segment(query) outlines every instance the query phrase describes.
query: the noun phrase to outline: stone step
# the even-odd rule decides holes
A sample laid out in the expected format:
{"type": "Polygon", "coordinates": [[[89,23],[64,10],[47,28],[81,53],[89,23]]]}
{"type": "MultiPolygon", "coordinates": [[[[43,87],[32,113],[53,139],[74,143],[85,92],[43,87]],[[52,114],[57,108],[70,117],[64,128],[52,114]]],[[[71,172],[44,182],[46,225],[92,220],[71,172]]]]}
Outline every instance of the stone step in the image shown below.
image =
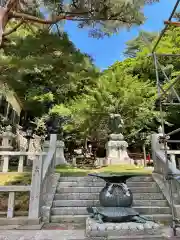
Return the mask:
{"type": "Polygon", "coordinates": [[[111,237],[107,238],[99,237],[87,237],[83,240],[167,240],[168,238],[163,237],[165,236],[160,235],[156,235],[150,236],[152,235],[148,235],[144,234],[146,235],[132,236],[125,236],[111,237]]]}
{"type": "Polygon", "coordinates": [[[155,214],[171,214],[171,208],[170,210],[169,206],[165,207],[149,206],[133,206],[134,209],[140,214],[144,214],[148,215],[155,214]]]}
{"type": "MultiPolygon", "coordinates": [[[[59,182],[58,184],[58,188],[76,187],[99,187],[103,188],[105,185],[105,181],[98,181],[86,182],[82,181],[81,183],[81,181],[77,182],[71,181],[73,182],[59,182]]],[[[151,186],[152,187],[156,187],[157,185],[156,183],[152,181],[153,182],[127,182],[127,184],[129,188],[134,187],[147,187],[151,186]]]]}
{"type": "MultiPolygon", "coordinates": [[[[104,181],[98,178],[89,176],[79,177],[70,177],[66,176],[68,177],[60,177],[59,180],[61,182],[81,182],[86,183],[84,182],[89,182],[96,181],[94,182],[100,181],[104,181]]],[[[146,176],[141,176],[133,177],[126,182],[153,182],[153,179],[151,175],[144,175],[146,176]]]]}
{"type": "MultiPolygon", "coordinates": [[[[55,196],[54,200],[98,200],[99,198],[99,193],[56,193],[55,196]]],[[[163,200],[165,199],[162,193],[158,192],[160,193],[134,193],[133,196],[134,200],[163,200]]]]}
{"type": "MultiPolygon", "coordinates": [[[[88,213],[86,209],[86,207],[53,207],[51,210],[51,214],[54,215],[66,215],[64,214],[70,215],[74,214],[75,215],[88,215],[88,213]]],[[[168,207],[161,207],[143,206],[135,206],[133,207],[138,213],[143,214],[170,214],[171,212],[170,208],[168,207]]]]}
{"type": "MultiPolygon", "coordinates": [[[[71,192],[76,193],[100,193],[100,192],[102,189],[102,187],[63,187],[65,188],[61,187],[60,188],[58,187],[56,191],[58,193],[73,193],[71,192]]],[[[158,193],[160,191],[158,187],[153,187],[150,186],[146,187],[131,187],[132,194],[133,193],[158,193]]]]}
{"type": "MultiPolygon", "coordinates": [[[[87,215],[51,215],[50,219],[52,223],[83,223],[86,221],[87,215]]],[[[169,214],[155,214],[151,215],[144,215],[144,216],[149,218],[153,220],[153,221],[160,222],[164,224],[170,224],[172,220],[172,216],[169,214]]]]}
{"type": "Polygon", "coordinates": [[[54,223],[77,223],[75,224],[80,223],[85,223],[85,221],[87,217],[87,215],[51,215],[50,218],[51,222],[54,223]]]}
{"type": "MultiPolygon", "coordinates": [[[[82,206],[80,207],[95,206],[99,206],[99,200],[54,200],[52,206],[55,207],[77,207],[82,206]]],[[[160,200],[162,201],[156,200],[134,200],[133,205],[136,206],[152,206],[163,207],[167,207],[168,205],[168,204],[166,200],[160,200]]]]}

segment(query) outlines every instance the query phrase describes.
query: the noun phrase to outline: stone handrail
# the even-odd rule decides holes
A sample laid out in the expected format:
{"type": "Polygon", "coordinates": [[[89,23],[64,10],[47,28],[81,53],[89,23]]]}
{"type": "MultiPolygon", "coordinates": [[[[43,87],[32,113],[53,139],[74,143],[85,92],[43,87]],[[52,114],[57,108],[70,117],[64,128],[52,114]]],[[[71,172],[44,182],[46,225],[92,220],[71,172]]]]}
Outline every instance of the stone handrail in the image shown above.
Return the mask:
{"type": "Polygon", "coordinates": [[[18,192],[30,192],[31,190],[31,186],[29,185],[25,186],[0,186],[0,192],[8,192],[9,194],[8,198],[7,215],[7,219],[5,218],[6,219],[1,219],[1,222],[4,224],[2,225],[7,225],[8,223],[8,221],[12,220],[14,216],[15,202],[15,193],[18,192]]]}
{"type": "Polygon", "coordinates": [[[44,152],[20,152],[4,151],[0,151],[0,155],[2,158],[1,165],[2,163],[1,170],[2,172],[6,172],[5,173],[9,171],[9,167],[10,157],[14,156],[18,156],[19,157],[18,162],[18,167],[17,172],[21,173],[22,172],[24,171],[24,165],[25,157],[32,156],[37,157],[41,155],[45,155],[48,153],[44,152]]]}
{"type": "Polygon", "coordinates": [[[156,173],[165,174],[167,171],[177,175],[180,174],[180,170],[178,169],[176,165],[175,156],[176,154],[180,154],[180,151],[176,150],[169,150],[167,146],[167,148],[168,162],[166,159],[164,147],[164,145],[163,143],[159,143],[159,137],[160,137],[164,134],[158,133],[160,134],[153,134],[152,137],[152,155],[154,163],[154,170],[156,173]]]}
{"type": "Polygon", "coordinates": [[[42,207],[47,204],[48,198],[49,194],[50,196],[50,191],[52,187],[51,178],[54,172],[56,153],[56,147],[57,135],[53,133],[50,137],[49,151],[48,149],[47,155],[43,156],[42,154],[39,158],[40,159],[35,159],[33,162],[32,181],[31,185],[32,187],[30,195],[29,214],[29,218],[32,219],[39,219],[41,215],[42,207]]]}
{"type": "MultiPolygon", "coordinates": [[[[54,172],[55,163],[56,157],[56,151],[57,135],[53,133],[50,137],[50,142],[47,143],[46,148],[43,152],[39,153],[21,152],[6,152],[0,151],[0,156],[23,156],[32,155],[36,156],[33,161],[31,185],[25,186],[0,186],[0,192],[9,192],[8,205],[7,216],[4,220],[0,219],[0,221],[4,221],[5,224],[9,224],[10,219],[13,223],[14,219],[15,197],[15,192],[30,192],[29,208],[28,217],[25,222],[29,221],[32,224],[38,224],[42,216],[42,209],[50,199],[47,196],[51,196],[52,199],[51,191],[54,190],[52,184],[53,186],[51,179],[54,172]]],[[[1,175],[5,173],[0,173],[1,175]]]]}
{"type": "Polygon", "coordinates": [[[175,213],[175,217],[180,218],[180,180],[179,182],[180,176],[180,170],[177,168],[176,163],[176,158],[175,160],[176,154],[180,154],[180,151],[176,150],[169,150],[168,145],[167,148],[167,159],[165,153],[164,144],[159,142],[159,138],[164,134],[160,133],[158,134],[153,134],[152,137],[151,145],[152,151],[152,156],[154,164],[154,171],[153,176],[155,181],[156,181],[164,195],[168,201],[170,205],[173,205],[174,213],[175,213]],[[168,172],[172,174],[172,178],[171,183],[167,180],[167,176],[168,172]]]}

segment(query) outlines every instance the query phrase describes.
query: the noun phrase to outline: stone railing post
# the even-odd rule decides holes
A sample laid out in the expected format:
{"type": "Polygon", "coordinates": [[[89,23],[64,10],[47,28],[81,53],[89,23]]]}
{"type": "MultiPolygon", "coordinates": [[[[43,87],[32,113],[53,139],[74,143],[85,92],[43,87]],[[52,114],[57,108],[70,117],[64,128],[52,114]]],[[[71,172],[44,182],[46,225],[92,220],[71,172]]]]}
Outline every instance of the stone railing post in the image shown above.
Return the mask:
{"type": "Polygon", "coordinates": [[[56,144],[56,153],[55,166],[60,165],[66,165],[68,164],[65,158],[64,153],[64,149],[65,145],[63,141],[57,141],[56,144]]]}
{"type": "MultiPolygon", "coordinates": [[[[166,146],[165,147],[163,140],[162,142],[161,137],[163,137],[162,127],[160,126],[158,129],[159,134],[152,134],[151,139],[151,144],[152,156],[154,164],[154,171],[155,173],[166,174],[167,168],[169,168],[169,163],[174,170],[176,169],[176,165],[175,156],[173,156],[171,157],[171,161],[166,162],[166,160],[165,149],[170,150],[166,142],[166,146]],[[158,153],[161,159],[161,160],[157,157],[157,153],[158,153]]],[[[169,139],[169,137],[166,136],[167,139],[169,139]]]]}
{"type": "MultiPolygon", "coordinates": [[[[44,141],[42,149],[44,153],[45,152],[48,153],[49,149],[49,141],[47,140],[45,141],[44,141]]],[[[44,164],[45,157],[44,155],[42,161],[44,164]]]]}
{"type": "MultiPolygon", "coordinates": [[[[12,151],[13,148],[12,143],[12,142],[15,137],[15,136],[12,132],[12,128],[11,126],[7,126],[5,130],[5,132],[3,132],[0,136],[2,140],[2,145],[0,146],[0,150],[3,151],[12,151]]],[[[9,166],[9,156],[3,156],[2,159],[3,160],[2,167],[2,171],[4,172],[8,172],[9,166]]]]}
{"type": "Polygon", "coordinates": [[[38,157],[33,161],[32,179],[31,186],[30,198],[29,209],[29,219],[38,219],[40,215],[40,201],[41,185],[42,179],[43,161],[43,157],[42,155],[38,157]]]}
{"type": "Polygon", "coordinates": [[[160,150],[159,141],[158,139],[160,138],[158,137],[163,135],[161,134],[154,133],[156,134],[152,134],[151,139],[151,145],[152,157],[154,165],[154,172],[158,173],[160,171],[157,157],[156,156],[156,151],[159,150],[160,150]]]}
{"type": "Polygon", "coordinates": [[[175,154],[171,154],[170,156],[171,166],[173,172],[176,172],[177,167],[176,166],[176,162],[175,157],[176,159],[175,154]]]}
{"type": "Polygon", "coordinates": [[[43,144],[43,152],[48,152],[49,148],[49,141],[45,141],[43,144]]]}

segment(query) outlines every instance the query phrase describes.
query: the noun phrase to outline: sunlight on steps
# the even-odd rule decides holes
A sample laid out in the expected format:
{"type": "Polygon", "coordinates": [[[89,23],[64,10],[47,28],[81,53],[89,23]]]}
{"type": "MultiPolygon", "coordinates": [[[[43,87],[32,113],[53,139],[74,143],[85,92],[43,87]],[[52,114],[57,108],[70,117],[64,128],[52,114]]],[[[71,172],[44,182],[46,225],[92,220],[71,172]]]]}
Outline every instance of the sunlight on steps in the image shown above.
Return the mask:
{"type": "Polygon", "coordinates": [[[60,173],[65,176],[77,175],[82,176],[88,175],[90,173],[104,173],[102,172],[109,173],[116,173],[114,174],[123,173],[138,173],[147,174],[151,174],[153,170],[152,168],[144,168],[143,166],[139,166],[137,167],[133,165],[110,165],[106,167],[96,168],[90,169],[86,169],[78,168],[70,166],[62,165],[58,165],[60,166],[56,166],[56,172],[59,173],[60,173]]]}

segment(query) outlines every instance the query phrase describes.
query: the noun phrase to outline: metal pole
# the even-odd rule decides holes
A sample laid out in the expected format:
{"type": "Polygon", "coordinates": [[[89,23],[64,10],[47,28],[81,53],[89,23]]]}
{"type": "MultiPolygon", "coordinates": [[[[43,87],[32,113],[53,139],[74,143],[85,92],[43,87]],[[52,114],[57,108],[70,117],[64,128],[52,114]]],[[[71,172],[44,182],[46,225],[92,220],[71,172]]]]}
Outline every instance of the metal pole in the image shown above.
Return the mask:
{"type": "Polygon", "coordinates": [[[158,93],[160,101],[160,110],[161,120],[163,135],[163,140],[165,157],[166,165],[165,173],[165,177],[168,182],[169,189],[170,199],[171,204],[170,204],[172,215],[172,225],[174,236],[176,236],[176,223],[175,218],[174,205],[172,189],[172,177],[170,178],[169,170],[169,166],[167,150],[167,141],[165,133],[164,125],[164,121],[162,107],[161,97],[159,85],[159,77],[157,61],[156,54],[154,53],[153,55],[155,68],[156,76],[156,80],[158,93]]]}
{"type": "MultiPolygon", "coordinates": [[[[157,46],[162,38],[168,27],[168,26],[167,24],[163,30],[162,30],[158,39],[154,47],[153,48],[152,53],[154,53],[157,47],[157,46]]],[[[170,20],[172,19],[177,8],[180,2],[180,0],[177,0],[177,1],[174,7],[172,12],[171,13],[170,17],[169,17],[168,21],[172,21],[170,20]]]]}
{"type": "Polygon", "coordinates": [[[170,200],[171,205],[172,217],[173,217],[172,222],[172,227],[174,236],[177,236],[176,225],[175,215],[174,204],[173,193],[172,188],[173,188],[172,184],[173,178],[172,180],[172,175],[169,180],[168,178],[169,186],[170,200]]]}
{"type": "MultiPolygon", "coordinates": [[[[180,55],[180,54],[170,54],[160,53],[156,53],[157,56],[170,57],[179,57],[180,55]]],[[[148,56],[152,56],[152,52],[151,54],[148,54],[148,56]]]]}
{"type": "Polygon", "coordinates": [[[177,76],[175,80],[171,83],[169,87],[165,90],[164,91],[163,93],[159,95],[159,99],[160,98],[171,89],[176,82],[180,80],[180,75],[178,76],[177,76]]]}
{"type": "MultiPolygon", "coordinates": [[[[158,94],[158,98],[161,100],[160,84],[159,78],[158,67],[157,62],[157,58],[155,53],[153,53],[154,64],[155,66],[156,80],[157,90],[158,94]]],[[[160,100],[160,107],[161,121],[163,133],[163,135],[165,131],[164,130],[164,122],[163,117],[162,104],[160,100]]]]}
{"type": "Polygon", "coordinates": [[[168,143],[180,143],[180,140],[167,140],[168,143]]]}
{"type": "Polygon", "coordinates": [[[175,130],[174,130],[171,132],[165,135],[169,136],[174,134],[178,132],[180,132],[180,128],[179,128],[175,130]]]}
{"type": "Polygon", "coordinates": [[[144,161],[144,167],[146,167],[146,152],[145,143],[143,143],[143,147],[144,161]]]}
{"type": "MultiPolygon", "coordinates": [[[[163,74],[168,82],[170,82],[170,80],[167,76],[164,70],[158,60],[157,59],[157,64],[158,64],[163,74]]],[[[178,100],[180,103],[180,98],[173,86],[172,85],[172,89],[178,100]]],[[[163,90],[164,92],[164,89],[163,90]]]]}
{"type": "MultiPolygon", "coordinates": [[[[166,139],[165,132],[164,124],[163,113],[162,106],[161,97],[159,83],[159,75],[158,71],[157,58],[155,53],[154,52],[153,56],[155,68],[156,76],[156,82],[157,86],[158,96],[160,100],[160,109],[161,121],[163,136],[164,139],[166,139]]],[[[165,141],[164,142],[165,157],[166,161],[166,170],[167,172],[169,167],[168,164],[168,160],[167,149],[167,145],[165,141]]]]}
{"type": "MultiPolygon", "coordinates": [[[[162,31],[161,32],[151,52],[153,57],[154,61],[156,76],[156,80],[158,92],[158,97],[160,101],[160,111],[163,134],[163,137],[162,137],[164,145],[165,160],[166,160],[165,178],[167,181],[169,187],[168,187],[170,198],[170,204],[172,215],[172,225],[174,236],[176,236],[176,229],[178,226],[176,223],[174,207],[173,191],[172,188],[173,175],[176,175],[169,172],[169,166],[167,154],[167,136],[169,136],[175,133],[180,131],[180,128],[173,131],[166,135],[165,136],[164,126],[164,122],[162,108],[162,97],[164,94],[163,92],[161,95],[160,90],[159,81],[158,68],[157,55],[162,56],[178,56],[178,54],[158,54],[156,55],[155,51],[160,41],[164,35],[169,25],[166,25],[162,31]]],[[[178,76],[168,88],[168,89],[165,90],[165,93],[169,91],[172,88],[178,100],[180,100],[179,95],[178,95],[173,87],[173,86],[180,78],[180,76],[178,76]]],[[[180,0],[177,0],[172,12],[168,20],[170,22],[173,17],[176,10],[180,2],[180,0]]]]}
{"type": "MultiPolygon", "coordinates": [[[[155,68],[156,76],[156,82],[157,86],[158,96],[160,100],[160,109],[161,121],[163,136],[164,139],[166,139],[164,125],[163,113],[162,106],[161,97],[159,83],[159,75],[158,71],[157,58],[155,53],[154,52],[153,56],[155,68]]],[[[165,141],[164,142],[165,157],[166,161],[166,171],[168,171],[168,162],[167,149],[167,145],[165,141]]]]}

